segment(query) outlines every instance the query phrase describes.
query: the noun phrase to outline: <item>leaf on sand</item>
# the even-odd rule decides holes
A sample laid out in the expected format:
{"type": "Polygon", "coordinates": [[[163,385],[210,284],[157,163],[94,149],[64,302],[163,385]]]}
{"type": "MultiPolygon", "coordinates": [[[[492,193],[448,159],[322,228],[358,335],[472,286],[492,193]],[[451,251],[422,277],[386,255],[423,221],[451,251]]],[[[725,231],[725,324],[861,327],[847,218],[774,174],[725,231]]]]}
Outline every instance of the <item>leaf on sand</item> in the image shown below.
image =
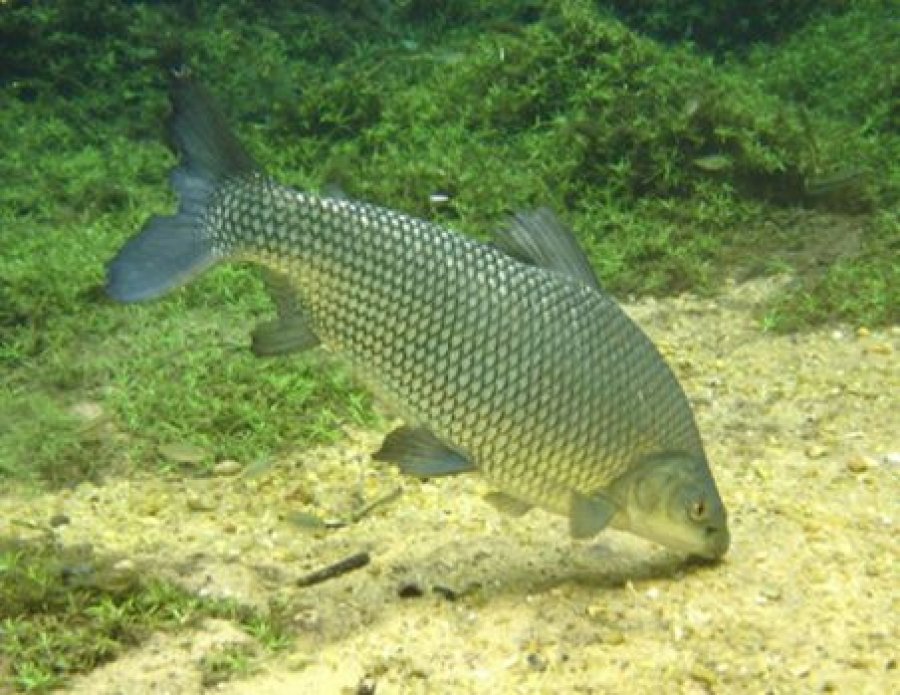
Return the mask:
{"type": "Polygon", "coordinates": [[[172,462],[180,464],[198,464],[209,458],[209,452],[205,449],[188,443],[178,442],[171,442],[158,446],[158,452],[162,457],[172,462]]]}

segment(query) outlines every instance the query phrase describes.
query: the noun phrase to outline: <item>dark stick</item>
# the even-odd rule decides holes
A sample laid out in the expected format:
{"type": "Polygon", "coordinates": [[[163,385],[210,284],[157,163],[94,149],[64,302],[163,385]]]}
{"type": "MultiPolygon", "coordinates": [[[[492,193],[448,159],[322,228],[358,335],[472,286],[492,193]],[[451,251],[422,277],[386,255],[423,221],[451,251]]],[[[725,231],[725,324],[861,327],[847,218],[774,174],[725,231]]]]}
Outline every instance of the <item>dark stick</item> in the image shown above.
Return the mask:
{"type": "Polygon", "coordinates": [[[296,583],[301,587],[308,587],[340,576],[365,566],[370,563],[370,556],[368,552],[360,552],[339,561],[333,564],[312,572],[298,579],[296,583]]]}

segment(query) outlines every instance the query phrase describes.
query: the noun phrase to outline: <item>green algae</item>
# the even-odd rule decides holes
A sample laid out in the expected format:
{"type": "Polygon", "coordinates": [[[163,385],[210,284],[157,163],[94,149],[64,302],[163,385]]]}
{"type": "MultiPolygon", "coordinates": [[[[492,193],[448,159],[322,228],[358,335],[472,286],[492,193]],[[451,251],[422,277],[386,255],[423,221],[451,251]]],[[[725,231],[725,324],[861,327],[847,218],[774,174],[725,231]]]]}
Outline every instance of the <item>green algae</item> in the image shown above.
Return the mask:
{"type": "Polygon", "coordinates": [[[246,673],[252,666],[252,655],[282,649],[288,642],[287,621],[275,610],[265,614],[224,599],[201,598],[167,581],[146,577],[134,567],[96,556],[88,547],[61,547],[49,529],[46,536],[27,540],[0,538],[0,670],[0,687],[23,692],[48,692],[65,684],[72,675],[87,672],[145,641],[153,632],[183,630],[198,626],[204,618],[221,618],[232,621],[254,639],[257,645],[214,655],[204,669],[213,683],[246,673]]]}
{"type": "Polygon", "coordinates": [[[313,188],[337,181],[351,194],[445,222],[485,238],[509,209],[549,203],[574,225],[608,289],[619,296],[689,291],[714,294],[725,279],[774,272],[792,272],[796,279],[759,318],[769,329],[796,329],[835,319],[868,326],[897,323],[900,300],[895,266],[900,153],[893,72],[859,71],[860,64],[897,64],[888,5],[877,2],[848,3],[837,12],[812,11],[782,24],[797,31],[710,55],[689,40],[658,41],[641,23],[628,25],[589,2],[495,3],[449,1],[438,3],[272,3],[261,13],[256,3],[13,3],[0,14],[0,35],[9,49],[2,70],[0,223],[0,364],[6,376],[0,404],[0,446],[4,475],[59,483],[130,465],[163,467],[158,446],[174,439],[244,462],[339,437],[343,422],[372,423],[374,409],[348,373],[312,357],[257,362],[244,353],[247,331],[271,310],[256,278],[244,268],[223,268],[164,303],[143,307],[114,307],[102,297],[103,264],[148,216],[172,208],[164,177],[174,161],[162,146],[161,123],[166,111],[163,66],[187,56],[223,103],[259,160],[288,184],[313,188]],[[100,403],[109,424],[100,440],[89,440],[67,413],[84,400],[100,403]],[[815,239],[817,227],[857,227],[859,243],[834,254],[815,239]],[[823,224],[781,225],[793,209],[803,209],[823,224]],[[852,186],[822,187],[848,171],[852,186]],[[48,430],[59,433],[59,446],[37,441],[48,430]],[[91,451],[90,472],[75,462],[91,451]]]}

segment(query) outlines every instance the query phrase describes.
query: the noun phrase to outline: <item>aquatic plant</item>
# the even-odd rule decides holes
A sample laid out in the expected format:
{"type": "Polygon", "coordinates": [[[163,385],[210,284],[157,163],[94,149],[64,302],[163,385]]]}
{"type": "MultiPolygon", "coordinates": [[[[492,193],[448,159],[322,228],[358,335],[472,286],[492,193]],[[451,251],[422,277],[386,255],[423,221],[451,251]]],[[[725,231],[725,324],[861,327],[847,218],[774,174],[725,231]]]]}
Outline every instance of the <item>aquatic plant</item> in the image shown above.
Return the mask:
{"type": "Polygon", "coordinates": [[[254,460],[281,449],[337,437],[342,421],[371,422],[371,404],[342,372],[299,360],[257,362],[240,353],[250,326],[270,309],[257,280],[244,269],[222,269],[163,304],[130,311],[107,308],[102,291],[103,265],[124,236],[173,203],[161,182],[173,161],[161,145],[160,124],[165,114],[164,65],[188,57],[218,94],[259,160],[281,179],[307,189],[335,181],[356,196],[444,221],[484,238],[509,209],[550,203],[574,225],[608,289],[619,295],[714,290],[725,277],[793,269],[798,280],[763,319],[767,327],[799,327],[834,318],[871,325],[899,320],[893,265],[897,222],[888,212],[900,193],[900,149],[892,77],[859,66],[890,61],[898,49],[887,28],[885,3],[861,2],[839,14],[807,18],[798,32],[718,63],[684,43],[659,44],[584,0],[554,0],[548,3],[412,2],[330,4],[177,2],[117,4],[62,2],[16,4],[0,12],[0,37],[7,48],[0,78],[5,97],[0,115],[0,173],[8,183],[0,192],[0,363],[7,377],[0,403],[0,442],[5,474],[62,481],[98,475],[125,460],[140,465],[164,465],[157,448],[170,441],[190,442],[220,456],[254,460]],[[81,400],[98,402],[113,425],[97,433],[69,416],[81,400]],[[176,388],[158,389],[161,339],[175,352],[176,388]],[[861,231],[836,254],[817,230],[849,226],[861,231]],[[35,442],[35,429],[16,425],[24,420],[65,424],[57,442],[35,442]],[[67,469],[84,445],[93,452],[93,469],[67,469]],[[822,223],[794,225],[790,210],[801,207],[822,223]]]}
{"type": "Polygon", "coordinates": [[[288,643],[288,620],[275,605],[266,615],[228,600],[202,598],[161,579],[144,579],[137,570],[95,555],[85,547],[61,548],[53,539],[52,532],[28,542],[0,538],[0,688],[26,692],[48,692],[61,686],[73,675],[87,672],[138,644],[157,631],[182,630],[197,626],[204,618],[216,617],[234,621],[256,642],[241,649],[212,654],[202,666],[205,680],[212,684],[247,672],[251,668],[254,654],[283,649],[288,643]]]}
{"type": "Polygon", "coordinates": [[[777,42],[824,14],[835,13],[846,9],[851,4],[844,0],[777,0],[764,3],[748,3],[737,0],[612,0],[607,4],[633,28],[657,38],[673,42],[689,41],[705,49],[721,53],[740,52],[760,42],[777,42]]]}

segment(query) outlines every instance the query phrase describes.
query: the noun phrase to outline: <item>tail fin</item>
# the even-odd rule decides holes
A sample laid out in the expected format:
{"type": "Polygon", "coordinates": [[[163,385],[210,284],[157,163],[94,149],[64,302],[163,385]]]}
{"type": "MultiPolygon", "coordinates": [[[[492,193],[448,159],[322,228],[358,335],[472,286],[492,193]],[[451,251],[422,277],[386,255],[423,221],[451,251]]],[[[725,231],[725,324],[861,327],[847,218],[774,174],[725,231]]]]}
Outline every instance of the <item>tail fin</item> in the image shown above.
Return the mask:
{"type": "Polygon", "coordinates": [[[202,216],[210,197],[219,185],[226,180],[259,172],[259,168],[232,133],[208,92],[192,78],[188,69],[183,68],[173,72],[170,94],[172,113],[168,121],[168,133],[175,148],[180,154],[180,165],[171,172],[170,181],[179,196],[179,208],[174,216],[153,216],[139,233],[125,244],[107,267],[107,292],[114,300],[132,302],[155,298],[187,282],[220,259],[202,226],[202,216]]]}

